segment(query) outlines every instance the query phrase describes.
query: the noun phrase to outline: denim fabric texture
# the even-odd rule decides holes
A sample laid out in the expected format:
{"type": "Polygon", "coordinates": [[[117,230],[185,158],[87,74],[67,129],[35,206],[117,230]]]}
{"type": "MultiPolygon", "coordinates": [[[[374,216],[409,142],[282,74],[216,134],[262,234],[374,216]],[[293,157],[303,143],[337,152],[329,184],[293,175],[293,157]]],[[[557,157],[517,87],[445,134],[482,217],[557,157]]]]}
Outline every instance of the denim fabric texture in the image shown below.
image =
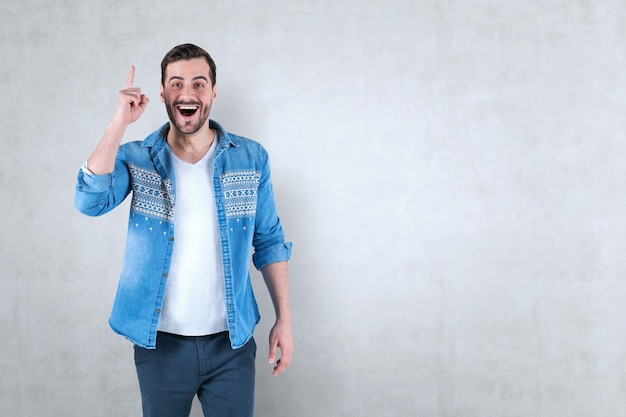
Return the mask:
{"type": "MultiPolygon", "coordinates": [[[[155,349],[158,323],[162,307],[175,236],[173,220],[176,206],[176,182],[173,163],[173,154],[166,141],[169,122],[142,141],[128,142],[119,147],[114,172],[97,176],[82,168],[78,174],[74,204],[80,212],[92,216],[103,215],[116,207],[132,194],[123,267],[109,323],[114,331],[124,336],[137,345],[150,349],[155,349]]],[[[213,181],[218,223],[218,231],[224,278],[228,330],[232,348],[242,347],[251,337],[260,317],[252,289],[248,269],[252,250],[252,260],[257,270],[270,263],[290,260],[292,243],[286,242],[276,210],[270,178],[270,167],[267,152],[258,142],[228,133],[216,122],[210,119],[209,126],[217,132],[213,181]]]]}
{"type": "Polygon", "coordinates": [[[146,349],[138,346],[134,347],[134,356],[142,400],[143,417],[188,417],[196,394],[206,416],[227,417],[252,417],[254,413],[255,362],[256,344],[253,337],[242,348],[232,349],[226,332],[207,336],[180,336],[157,332],[157,349],[146,349]]]}

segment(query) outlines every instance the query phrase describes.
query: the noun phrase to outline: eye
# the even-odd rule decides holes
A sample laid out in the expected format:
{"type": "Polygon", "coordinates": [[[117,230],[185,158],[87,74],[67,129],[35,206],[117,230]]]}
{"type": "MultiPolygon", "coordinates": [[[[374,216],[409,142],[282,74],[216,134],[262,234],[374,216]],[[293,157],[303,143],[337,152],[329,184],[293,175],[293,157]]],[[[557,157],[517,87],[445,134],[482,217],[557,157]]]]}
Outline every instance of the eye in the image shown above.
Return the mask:
{"type": "Polygon", "coordinates": [[[204,88],[204,84],[202,83],[197,83],[195,84],[196,88],[204,88]]]}

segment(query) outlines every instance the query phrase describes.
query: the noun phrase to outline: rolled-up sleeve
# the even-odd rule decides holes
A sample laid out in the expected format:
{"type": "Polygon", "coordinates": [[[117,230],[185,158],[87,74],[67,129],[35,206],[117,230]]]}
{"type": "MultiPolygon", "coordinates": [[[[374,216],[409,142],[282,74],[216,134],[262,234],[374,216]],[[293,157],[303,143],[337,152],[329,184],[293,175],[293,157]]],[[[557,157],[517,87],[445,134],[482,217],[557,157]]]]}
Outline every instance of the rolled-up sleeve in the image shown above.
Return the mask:
{"type": "Polygon", "coordinates": [[[283,261],[287,261],[291,258],[292,242],[285,242],[283,230],[277,213],[270,176],[270,171],[269,162],[266,152],[263,155],[263,165],[258,192],[257,207],[255,223],[255,230],[253,241],[254,252],[252,257],[254,266],[259,269],[268,264],[283,261]]]}
{"type": "Polygon", "coordinates": [[[76,208],[83,214],[91,216],[98,216],[106,213],[110,211],[122,202],[130,192],[130,179],[127,168],[123,162],[119,160],[116,163],[115,170],[111,173],[100,175],[96,175],[90,172],[84,164],[78,172],[74,201],[76,208]]]}

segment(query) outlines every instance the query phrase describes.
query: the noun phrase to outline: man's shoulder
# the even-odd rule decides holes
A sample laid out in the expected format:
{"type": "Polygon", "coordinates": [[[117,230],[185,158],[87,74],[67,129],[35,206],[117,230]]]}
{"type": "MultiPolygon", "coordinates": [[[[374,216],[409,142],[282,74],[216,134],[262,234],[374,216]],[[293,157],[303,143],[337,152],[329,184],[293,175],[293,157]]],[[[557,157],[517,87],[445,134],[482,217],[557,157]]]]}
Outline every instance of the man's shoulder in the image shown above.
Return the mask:
{"type": "Polygon", "coordinates": [[[263,145],[259,142],[250,138],[233,133],[224,129],[224,127],[214,120],[210,120],[210,127],[219,132],[220,140],[225,142],[222,146],[231,148],[232,149],[239,149],[245,151],[252,151],[265,152],[263,145]]]}
{"type": "Polygon", "coordinates": [[[119,154],[123,157],[149,155],[149,149],[144,146],[144,140],[134,140],[121,144],[119,150],[119,154]]]}
{"type": "Polygon", "coordinates": [[[230,144],[227,149],[227,154],[231,157],[233,161],[239,160],[237,161],[247,164],[251,164],[255,166],[259,166],[268,162],[268,153],[261,143],[243,136],[229,134],[230,144]]]}
{"type": "Polygon", "coordinates": [[[121,144],[119,148],[130,149],[135,149],[142,148],[145,146],[142,146],[144,142],[144,140],[133,140],[121,144]]]}
{"type": "Polygon", "coordinates": [[[120,147],[120,154],[138,157],[146,157],[150,155],[151,151],[155,148],[161,148],[164,144],[164,132],[169,125],[165,124],[142,140],[134,140],[124,143],[120,147]]]}
{"type": "Polygon", "coordinates": [[[240,147],[253,149],[261,151],[265,150],[262,144],[255,140],[243,136],[232,134],[234,133],[228,133],[230,141],[237,147],[240,147]]]}

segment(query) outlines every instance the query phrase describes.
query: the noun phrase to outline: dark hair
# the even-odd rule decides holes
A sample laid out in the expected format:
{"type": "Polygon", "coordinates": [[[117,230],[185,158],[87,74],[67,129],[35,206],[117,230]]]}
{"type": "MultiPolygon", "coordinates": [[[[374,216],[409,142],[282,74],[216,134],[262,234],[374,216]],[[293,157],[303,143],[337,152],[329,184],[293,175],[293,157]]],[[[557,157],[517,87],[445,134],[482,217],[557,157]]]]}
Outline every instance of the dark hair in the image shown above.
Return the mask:
{"type": "Polygon", "coordinates": [[[216,83],[216,67],[215,63],[207,51],[195,45],[187,43],[179,45],[171,49],[164,57],[161,63],[161,82],[164,86],[166,68],[169,64],[181,60],[187,60],[195,58],[204,58],[210,66],[210,78],[214,87],[216,83]]]}

